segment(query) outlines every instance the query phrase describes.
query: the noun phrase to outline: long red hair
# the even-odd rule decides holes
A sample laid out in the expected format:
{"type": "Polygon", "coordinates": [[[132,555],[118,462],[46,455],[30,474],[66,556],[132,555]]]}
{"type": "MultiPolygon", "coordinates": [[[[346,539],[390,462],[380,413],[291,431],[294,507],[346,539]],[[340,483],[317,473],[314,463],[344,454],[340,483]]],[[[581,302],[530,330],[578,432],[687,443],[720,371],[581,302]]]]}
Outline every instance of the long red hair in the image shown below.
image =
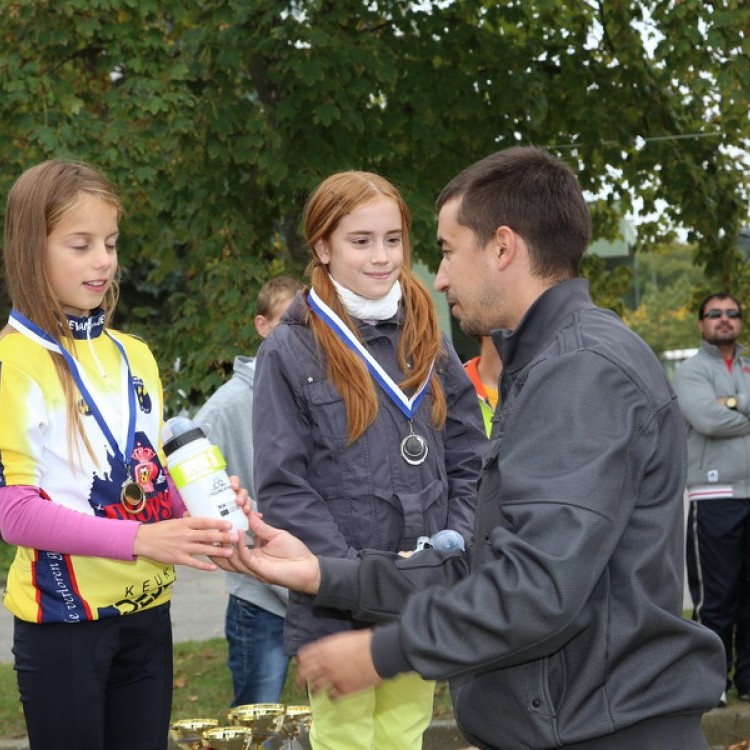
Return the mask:
{"type": "MultiPolygon", "coordinates": [[[[410,212],[400,193],[390,182],[376,174],[362,171],[345,171],[330,176],[319,185],[307,201],[304,214],[304,229],[306,241],[312,257],[307,269],[313,289],[356,335],[357,329],[334,287],[326,266],[319,259],[315,251],[316,244],[321,240],[327,240],[343,217],[379,198],[386,197],[396,201],[402,220],[404,258],[400,278],[404,316],[404,323],[397,354],[400,369],[410,374],[398,385],[408,394],[420,386],[428,376],[433,362],[443,354],[442,338],[435,306],[428,289],[412,271],[409,237],[410,212]]],[[[343,398],[346,408],[349,443],[354,442],[376,419],[378,411],[376,385],[362,360],[314,313],[308,311],[308,323],[321,350],[327,357],[329,378],[343,398]]],[[[435,429],[441,429],[445,423],[447,406],[441,382],[434,370],[431,380],[432,409],[431,420],[435,429]]]]}

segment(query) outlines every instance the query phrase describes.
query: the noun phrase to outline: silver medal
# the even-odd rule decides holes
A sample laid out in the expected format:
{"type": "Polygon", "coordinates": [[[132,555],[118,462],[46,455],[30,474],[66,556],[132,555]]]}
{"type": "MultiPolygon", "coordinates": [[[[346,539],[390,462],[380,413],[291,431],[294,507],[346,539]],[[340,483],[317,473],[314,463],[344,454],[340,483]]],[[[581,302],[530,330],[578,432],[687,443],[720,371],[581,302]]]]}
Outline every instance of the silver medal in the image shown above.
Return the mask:
{"type": "Polygon", "coordinates": [[[424,438],[414,433],[412,428],[409,434],[402,441],[400,445],[401,454],[404,460],[411,465],[421,465],[425,460],[428,453],[428,447],[424,438]]]}

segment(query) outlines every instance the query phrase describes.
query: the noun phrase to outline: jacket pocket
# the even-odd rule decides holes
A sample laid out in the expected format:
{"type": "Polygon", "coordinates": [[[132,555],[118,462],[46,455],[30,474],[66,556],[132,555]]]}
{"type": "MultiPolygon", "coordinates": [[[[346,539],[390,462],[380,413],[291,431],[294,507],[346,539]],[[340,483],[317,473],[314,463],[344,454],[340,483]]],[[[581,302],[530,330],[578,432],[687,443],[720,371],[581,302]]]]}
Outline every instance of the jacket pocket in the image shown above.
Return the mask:
{"type": "Polygon", "coordinates": [[[305,392],[309,406],[311,419],[321,435],[329,439],[347,441],[347,420],[345,404],[339,393],[331,383],[325,380],[314,380],[305,385],[305,392]]]}
{"type": "Polygon", "coordinates": [[[447,494],[445,484],[439,479],[435,479],[422,489],[414,492],[391,492],[375,489],[375,496],[383,501],[391,508],[398,512],[401,525],[399,531],[399,550],[413,549],[419,536],[432,534],[446,527],[447,521],[447,494]]]}
{"type": "Polygon", "coordinates": [[[460,727],[468,736],[499,747],[517,750],[532,748],[550,748],[560,746],[555,715],[547,683],[548,667],[546,658],[519,665],[468,676],[458,689],[453,691],[454,704],[460,727]]]}

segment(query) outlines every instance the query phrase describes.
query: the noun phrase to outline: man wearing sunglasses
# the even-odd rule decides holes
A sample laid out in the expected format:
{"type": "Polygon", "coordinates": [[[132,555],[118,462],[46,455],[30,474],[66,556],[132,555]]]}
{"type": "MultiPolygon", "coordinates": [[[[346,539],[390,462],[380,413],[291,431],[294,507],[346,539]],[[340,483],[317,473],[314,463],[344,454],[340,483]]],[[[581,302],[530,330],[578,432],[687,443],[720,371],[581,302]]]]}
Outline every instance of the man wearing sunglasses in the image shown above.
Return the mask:
{"type": "MultiPolygon", "coordinates": [[[[727,665],[727,690],[734,684],[741,700],[750,701],[750,360],[742,357],[743,347],[737,343],[742,331],[742,310],[738,300],[722,291],[705,297],[699,308],[698,325],[703,340],[697,353],[677,368],[673,385],[688,426],[688,515],[686,556],[689,588],[694,607],[694,618],[716,632],[724,643],[727,665]]],[[[725,693],[719,705],[727,705],[725,693]]]]}

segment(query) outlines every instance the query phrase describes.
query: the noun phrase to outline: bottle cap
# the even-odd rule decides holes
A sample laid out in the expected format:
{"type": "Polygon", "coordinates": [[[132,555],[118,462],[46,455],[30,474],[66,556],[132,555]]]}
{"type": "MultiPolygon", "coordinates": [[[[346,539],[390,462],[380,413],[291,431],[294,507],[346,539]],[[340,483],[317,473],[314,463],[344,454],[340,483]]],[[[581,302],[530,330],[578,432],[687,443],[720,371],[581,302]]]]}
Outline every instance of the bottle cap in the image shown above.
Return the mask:
{"type": "Polygon", "coordinates": [[[459,533],[454,530],[448,529],[437,531],[432,537],[424,536],[418,537],[415,552],[425,549],[434,549],[447,552],[458,550],[465,550],[465,543],[463,538],[459,533]]]}
{"type": "Polygon", "coordinates": [[[195,425],[190,419],[183,417],[175,417],[168,420],[165,424],[162,430],[162,435],[163,447],[165,454],[169,455],[181,447],[197,439],[205,438],[206,436],[203,430],[195,425]]]}
{"type": "Polygon", "coordinates": [[[454,530],[448,529],[444,529],[436,533],[432,538],[432,546],[436,549],[443,551],[465,550],[465,543],[463,538],[459,533],[454,530]]]}

